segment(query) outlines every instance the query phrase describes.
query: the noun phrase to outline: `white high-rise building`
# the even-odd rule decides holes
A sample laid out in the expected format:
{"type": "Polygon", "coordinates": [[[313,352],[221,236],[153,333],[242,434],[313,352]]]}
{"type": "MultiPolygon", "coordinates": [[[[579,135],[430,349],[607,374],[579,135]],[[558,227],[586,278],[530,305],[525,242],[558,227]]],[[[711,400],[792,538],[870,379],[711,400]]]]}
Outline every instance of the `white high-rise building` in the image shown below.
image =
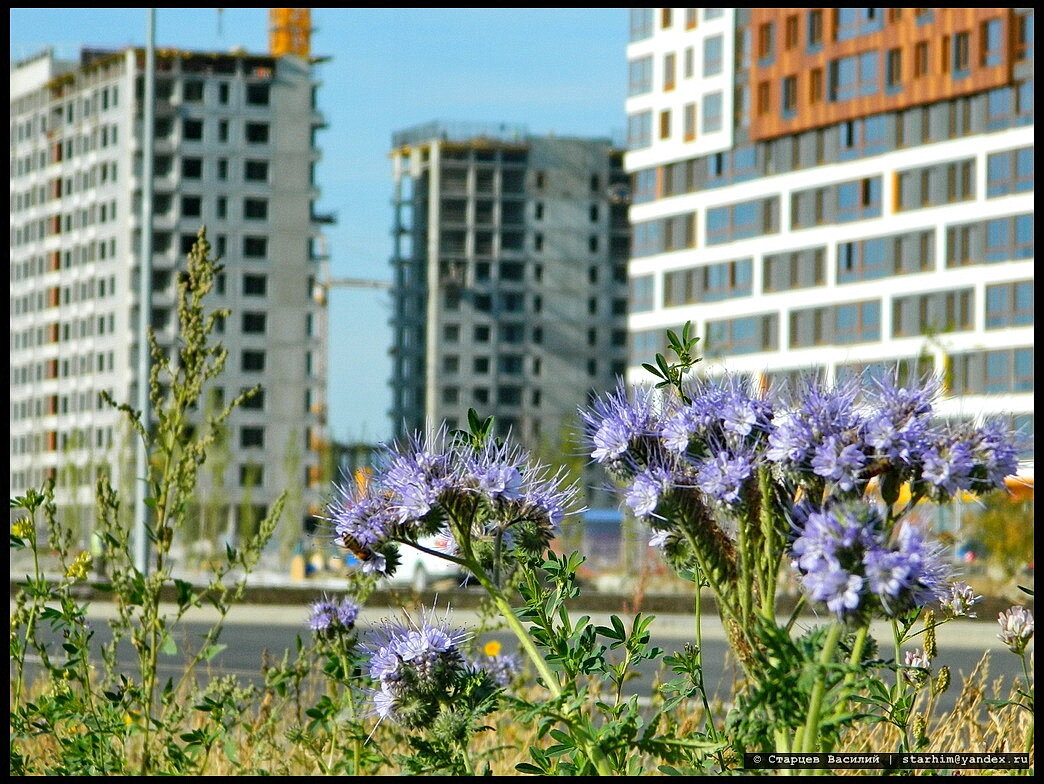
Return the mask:
{"type": "MultiPolygon", "coordinates": [[[[224,266],[208,306],[232,311],[217,336],[228,350],[226,372],[206,389],[208,405],[225,404],[245,389],[260,383],[263,392],[229,419],[227,452],[213,450],[202,470],[199,503],[216,505],[224,530],[244,530],[244,515],[256,521],[283,488],[303,489],[284,515],[284,525],[300,526],[309,505],[320,501],[318,448],[325,436],[326,313],[313,293],[323,261],[317,251],[323,217],[316,214],[316,130],[323,127],[310,60],[295,56],[206,53],[164,50],[156,55],[155,143],[152,323],[161,347],[176,347],[178,273],[201,225],[224,266]]],[[[10,494],[17,495],[55,475],[59,505],[79,508],[87,526],[92,518],[95,477],[104,471],[118,489],[133,487],[133,448],[122,416],[101,402],[101,391],[136,406],[144,50],[84,51],[78,62],[57,61],[50,52],[12,65],[10,145],[11,437],[10,494]]]]}
{"type": "Polygon", "coordinates": [[[1033,339],[1033,9],[762,9],[632,8],[627,112],[630,142],[624,165],[633,178],[629,379],[650,380],[640,364],[664,348],[664,330],[692,320],[707,367],[775,380],[814,368],[830,377],[900,365],[905,375],[929,369],[944,373],[950,391],[940,413],[951,418],[1008,413],[1032,439],[1034,354],[1033,339]]]}

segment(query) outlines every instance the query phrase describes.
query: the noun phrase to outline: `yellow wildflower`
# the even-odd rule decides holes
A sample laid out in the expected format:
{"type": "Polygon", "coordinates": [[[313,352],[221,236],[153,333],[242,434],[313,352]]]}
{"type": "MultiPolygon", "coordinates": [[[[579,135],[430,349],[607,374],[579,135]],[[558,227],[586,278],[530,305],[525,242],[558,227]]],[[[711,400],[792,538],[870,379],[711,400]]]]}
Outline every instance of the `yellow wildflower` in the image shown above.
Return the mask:
{"type": "Polygon", "coordinates": [[[30,539],[34,531],[34,527],[31,521],[28,517],[23,517],[14,524],[12,531],[13,535],[21,539],[30,539]]]}
{"type": "Polygon", "coordinates": [[[494,657],[500,654],[501,648],[500,642],[496,640],[490,640],[484,645],[483,650],[484,654],[489,657],[494,657]]]}

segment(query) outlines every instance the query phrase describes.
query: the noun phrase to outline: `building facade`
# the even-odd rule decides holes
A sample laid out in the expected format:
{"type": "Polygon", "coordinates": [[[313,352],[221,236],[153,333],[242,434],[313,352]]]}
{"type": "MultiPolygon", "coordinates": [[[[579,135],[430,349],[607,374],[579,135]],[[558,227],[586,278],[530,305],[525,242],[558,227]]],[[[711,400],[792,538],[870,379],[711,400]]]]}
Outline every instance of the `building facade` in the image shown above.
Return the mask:
{"type": "Polygon", "coordinates": [[[576,431],[576,411],[591,391],[609,390],[626,371],[626,262],[629,244],[627,216],[627,178],[622,167],[623,153],[606,140],[529,136],[523,128],[463,126],[435,123],[402,131],[393,137],[394,197],[394,266],[393,427],[401,435],[446,421],[449,428],[467,427],[467,409],[495,416],[500,428],[532,448],[559,446],[576,431]]]}
{"type": "Polygon", "coordinates": [[[905,377],[928,369],[943,374],[950,391],[941,413],[954,417],[1009,413],[1028,436],[1033,437],[1033,9],[733,9],[659,8],[630,10],[627,170],[633,179],[629,379],[648,380],[639,364],[663,347],[663,330],[693,320],[710,372],[724,368],[774,382],[814,368],[830,378],[899,366],[905,377]]]}
{"type": "MultiPolygon", "coordinates": [[[[225,373],[205,389],[206,407],[228,403],[243,390],[260,383],[263,392],[231,416],[224,455],[213,453],[201,473],[200,502],[214,501],[224,530],[235,531],[246,514],[256,521],[284,488],[303,488],[291,525],[299,525],[309,503],[320,501],[318,448],[325,435],[326,313],[313,290],[323,262],[314,251],[318,237],[315,131],[323,126],[309,61],[300,57],[160,51],[156,58],[154,194],[151,319],[159,344],[170,352],[177,342],[177,276],[202,224],[223,267],[208,306],[232,311],[216,336],[228,350],[225,373]]],[[[90,521],[96,475],[108,474],[116,488],[133,487],[133,445],[120,414],[101,402],[100,392],[136,406],[141,214],[143,50],[84,51],[79,62],[58,61],[48,52],[11,67],[11,495],[19,494],[55,475],[59,504],[79,506],[90,521]]]]}

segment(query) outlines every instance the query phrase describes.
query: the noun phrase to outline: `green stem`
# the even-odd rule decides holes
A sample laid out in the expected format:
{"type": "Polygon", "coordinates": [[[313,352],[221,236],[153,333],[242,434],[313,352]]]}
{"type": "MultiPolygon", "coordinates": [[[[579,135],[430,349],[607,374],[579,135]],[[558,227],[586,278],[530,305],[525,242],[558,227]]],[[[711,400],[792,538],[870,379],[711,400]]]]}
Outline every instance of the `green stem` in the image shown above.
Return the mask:
{"type": "Polygon", "coordinates": [[[696,590],[694,606],[696,654],[696,661],[700,676],[699,690],[706,715],[706,724],[711,737],[717,737],[712,715],[707,696],[704,682],[702,632],[702,574],[696,574],[696,590]]]}
{"type": "Polygon", "coordinates": [[[824,646],[821,652],[819,663],[820,666],[813,689],[810,706],[805,725],[801,752],[810,753],[815,750],[819,729],[821,708],[826,686],[827,667],[832,661],[842,630],[841,624],[835,621],[829,628],[824,646]]]}

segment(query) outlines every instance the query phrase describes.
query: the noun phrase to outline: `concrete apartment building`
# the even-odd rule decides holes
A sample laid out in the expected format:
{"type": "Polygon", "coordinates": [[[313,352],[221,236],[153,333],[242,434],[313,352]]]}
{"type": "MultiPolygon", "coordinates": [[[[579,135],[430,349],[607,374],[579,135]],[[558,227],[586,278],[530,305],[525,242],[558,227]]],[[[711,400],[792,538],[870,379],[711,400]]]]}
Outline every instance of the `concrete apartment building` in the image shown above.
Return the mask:
{"type": "Polygon", "coordinates": [[[647,380],[640,363],[662,348],[663,330],[693,320],[711,373],[723,368],[772,381],[815,367],[830,377],[900,365],[906,374],[928,369],[948,373],[951,389],[941,413],[955,418],[1006,412],[1033,437],[1033,176],[1033,8],[778,9],[653,8],[630,10],[627,171],[633,176],[629,379],[647,380]]]}
{"type": "MultiPolygon", "coordinates": [[[[284,488],[304,489],[283,519],[299,526],[309,504],[320,501],[318,448],[325,434],[326,312],[313,293],[324,262],[315,251],[323,217],[316,215],[316,131],[324,125],[308,57],[161,51],[156,55],[154,214],[152,325],[163,348],[175,346],[177,275],[201,225],[224,265],[209,305],[232,310],[218,337],[228,350],[226,372],[205,392],[212,401],[225,402],[258,383],[264,392],[230,418],[226,468],[219,478],[209,463],[202,468],[201,503],[213,498],[231,531],[242,513],[258,517],[284,488]]],[[[11,66],[11,344],[11,495],[20,494],[56,475],[59,504],[79,506],[87,523],[92,518],[95,476],[109,472],[115,487],[132,488],[133,447],[121,416],[102,403],[100,391],[136,406],[138,279],[140,267],[143,49],[84,51],[78,62],[59,61],[49,52],[11,66]]]]}
{"type": "Polygon", "coordinates": [[[393,140],[394,207],[393,426],[402,435],[445,420],[450,428],[467,427],[466,410],[474,407],[481,416],[495,415],[500,428],[532,448],[559,446],[563,437],[576,435],[576,407],[585,403],[588,392],[609,390],[626,371],[626,264],[630,238],[627,217],[627,178],[622,167],[623,153],[606,140],[531,136],[521,127],[432,124],[397,132],[393,140]]]}

